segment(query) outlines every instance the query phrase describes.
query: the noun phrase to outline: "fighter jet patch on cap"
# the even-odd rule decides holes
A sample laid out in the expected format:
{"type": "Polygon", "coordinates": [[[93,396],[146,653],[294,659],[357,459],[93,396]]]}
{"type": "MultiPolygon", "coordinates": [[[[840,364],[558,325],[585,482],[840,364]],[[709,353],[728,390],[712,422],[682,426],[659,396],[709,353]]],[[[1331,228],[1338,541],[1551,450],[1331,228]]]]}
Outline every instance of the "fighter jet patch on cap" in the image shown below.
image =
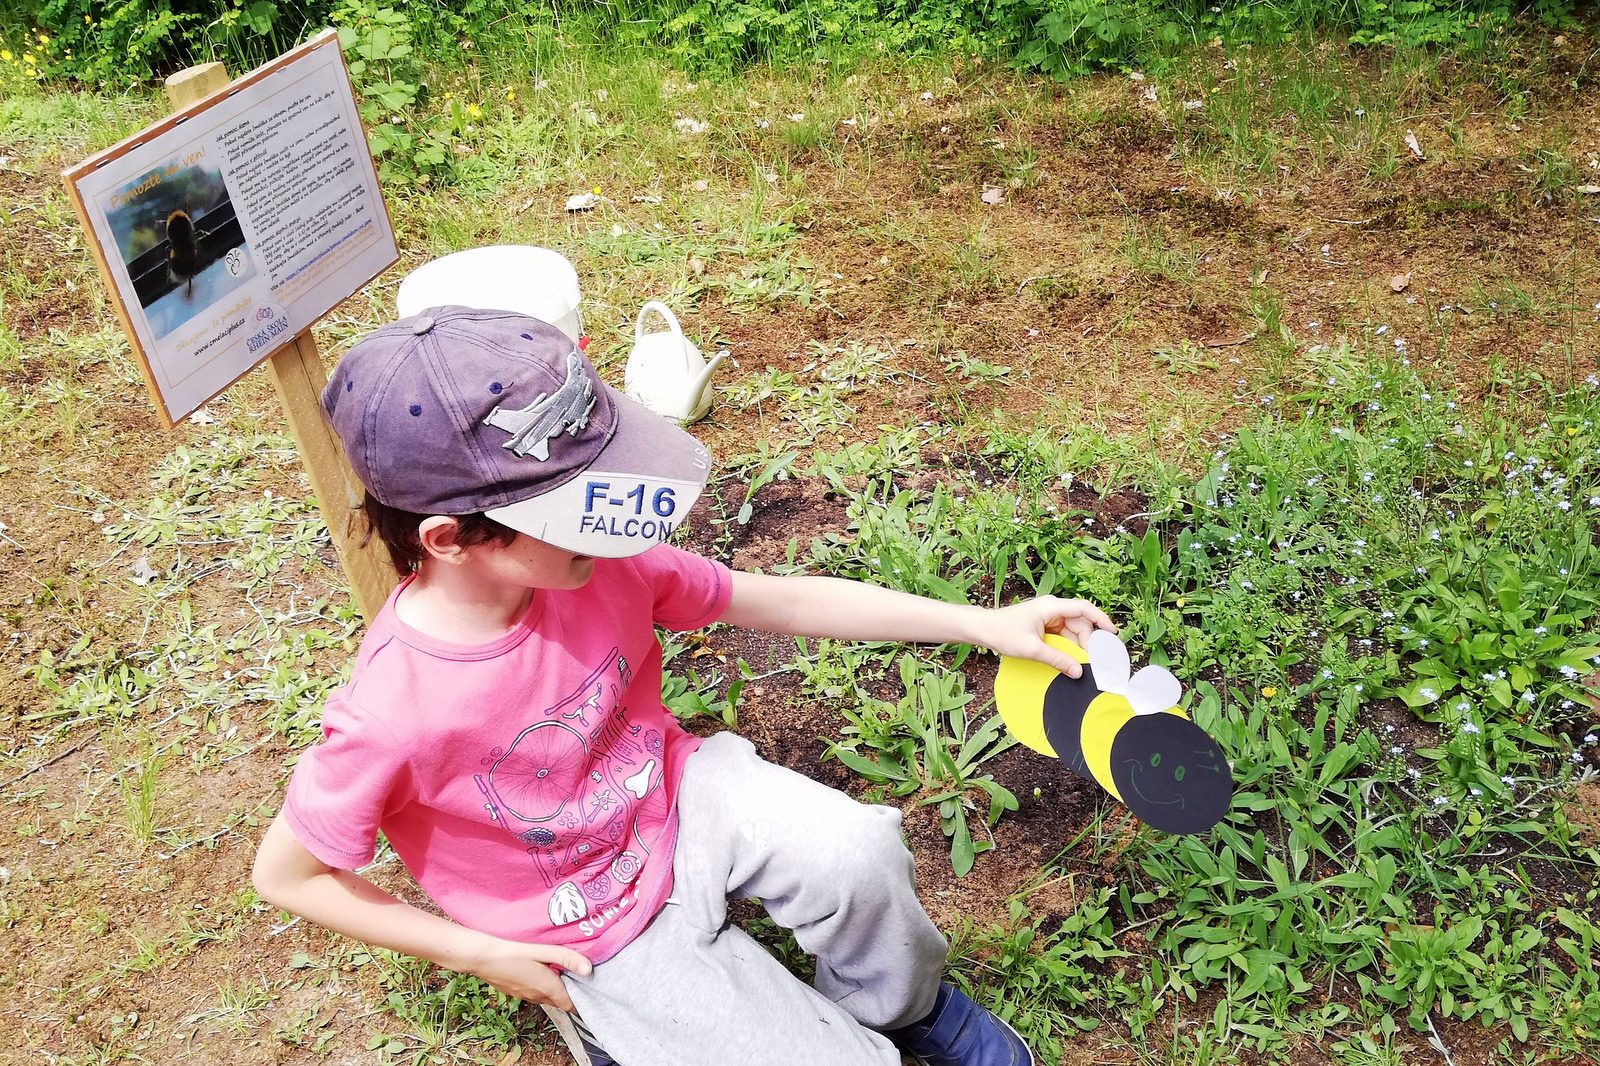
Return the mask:
{"type": "Polygon", "coordinates": [[[503,446],[519,456],[531,456],[545,462],[549,457],[549,440],[564,432],[574,436],[585,427],[595,402],[593,387],[582,366],[583,358],[575,348],[567,357],[566,380],[554,393],[541,395],[527,407],[517,410],[495,407],[484,420],[486,424],[513,434],[503,446]]]}

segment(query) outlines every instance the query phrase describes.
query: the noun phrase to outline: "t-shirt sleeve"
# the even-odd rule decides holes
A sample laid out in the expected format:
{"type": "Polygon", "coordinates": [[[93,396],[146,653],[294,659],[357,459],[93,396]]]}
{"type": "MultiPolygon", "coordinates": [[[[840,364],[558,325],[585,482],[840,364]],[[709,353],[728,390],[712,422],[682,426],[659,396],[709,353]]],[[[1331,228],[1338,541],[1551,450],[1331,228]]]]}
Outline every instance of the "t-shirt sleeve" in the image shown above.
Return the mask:
{"type": "Polygon", "coordinates": [[[399,754],[403,749],[390,732],[368,712],[343,696],[343,689],[331,695],[324,710],[321,742],[303,752],[291,776],[283,809],[285,820],[303,846],[322,862],[337,869],[355,869],[372,860],[380,823],[390,799],[409,772],[399,754]]]}
{"type": "Polygon", "coordinates": [[[666,544],[661,544],[636,557],[633,561],[653,592],[652,618],[656,624],[671,630],[684,631],[709,625],[723,614],[731,599],[731,576],[727,567],[720,563],[666,544]]]}

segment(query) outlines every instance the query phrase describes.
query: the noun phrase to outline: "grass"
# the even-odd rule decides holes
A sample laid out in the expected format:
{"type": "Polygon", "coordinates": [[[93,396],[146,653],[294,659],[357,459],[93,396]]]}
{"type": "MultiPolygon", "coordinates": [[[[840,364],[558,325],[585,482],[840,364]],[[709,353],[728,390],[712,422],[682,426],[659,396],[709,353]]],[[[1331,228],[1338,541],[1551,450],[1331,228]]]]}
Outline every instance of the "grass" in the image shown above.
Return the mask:
{"type": "MultiPolygon", "coordinates": [[[[1053,87],[952,59],[701,76],[508,26],[507,44],[432,73],[425,108],[452,129],[452,178],[387,188],[407,263],[492,240],[560,246],[584,276],[590,353],[616,381],[640,301],[665,298],[703,349],[731,351],[706,437],[724,467],[706,550],[776,570],[830,573],[990,604],[1042,591],[1097,599],[1118,617],[1136,650],[1184,678],[1188,707],[1234,761],[1237,804],[1209,838],[1162,838],[1109,802],[1061,803],[1043,758],[996,743],[983,654],[823,642],[744,647],[719,630],[669,644],[666,698],[692,728],[738,727],[776,753],[829,745],[857,794],[904,804],[961,982],[1027,1033],[1046,1060],[1413,1062],[1432,1042],[1499,1063],[1584,1054],[1600,1024],[1597,930],[1594,711],[1600,391],[1593,382],[1595,275],[1573,189],[1592,166],[1572,139],[1593,114],[1588,70],[1535,30],[1471,53],[1355,51],[1327,39],[1183,52],[1139,83],[1115,74],[1053,87]],[[568,216],[565,197],[599,187],[601,206],[568,216]],[[1425,139],[1421,162],[1400,141],[1409,127],[1425,139]]],[[[327,937],[269,912],[243,888],[250,849],[360,632],[264,384],[248,379],[171,437],[158,437],[53,170],[144,125],[164,109],[149,91],[111,98],[0,82],[0,178],[16,202],[0,215],[0,426],[7,431],[1,535],[21,547],[0,601],[17,686],[6,689],[0,799],[14,815],[0,866],[0,919],[21,945],[0,1033],[65,1063],[169,1056],[174,1036],[196,1062],[233,1058],[240,1040],[269,1040],[291,1062],[355,1056],[390,1062],[559,1062],[537,1020],[477,982],[327,937]]],[[[336,353],[388,313],[391,274],[322,323],[323,350],[336,353]]],[[[405,894],[392,861],[369,872],[405,894]]]]}

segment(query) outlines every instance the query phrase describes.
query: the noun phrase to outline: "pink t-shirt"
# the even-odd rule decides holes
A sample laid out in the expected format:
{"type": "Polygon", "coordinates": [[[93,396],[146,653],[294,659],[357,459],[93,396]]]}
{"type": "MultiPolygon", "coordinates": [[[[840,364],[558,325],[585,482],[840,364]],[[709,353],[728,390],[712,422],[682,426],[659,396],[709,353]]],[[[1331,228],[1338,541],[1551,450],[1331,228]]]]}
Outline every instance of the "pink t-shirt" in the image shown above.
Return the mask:
{"type": "Polygon", "coordinates": [[[363,639],[350,682],[330,695],[322,718],[323,741],[302,754],[289,785],[283,814],[304,847],[328,866],[349,870],[370,862],[381,829],[418,883],[443,911],[462,924],[506,939],[571,946],[597,964],[616,953],[649,922],[671,890],[677,790],[686,757],[699,745],[661,704],[661,657],[653,623],[678,631],[702,627],[723,614],[732,592],[729,571],[720,564],[663,544],[629,560],[597,559],[591,581],[579,590],[539,590],[519,624],[492,643],[472,647],[434,640],[399,621],[393,594],[363,639]]]}

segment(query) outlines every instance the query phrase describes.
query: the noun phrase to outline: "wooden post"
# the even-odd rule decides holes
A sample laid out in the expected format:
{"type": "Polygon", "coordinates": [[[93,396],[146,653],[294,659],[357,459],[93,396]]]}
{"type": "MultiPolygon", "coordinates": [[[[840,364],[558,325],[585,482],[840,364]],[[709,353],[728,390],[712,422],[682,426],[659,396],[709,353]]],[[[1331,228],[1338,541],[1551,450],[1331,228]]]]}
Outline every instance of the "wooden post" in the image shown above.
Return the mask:
{"type": "MultiPolygon", "coordinates": [[[[385,546],[375,538],[363,547],[356,533],[355,514],[361,503],[363,488],[347,463],[337,438],[321,412],[320,392],[327,379],[310,327],[267,359],[266,365],[337,554],[351,588],[358,609],[369,624],[378,613],[397,579],[385,546]]],[[[178,110],[228,86],[230,80],[223,64],[214,62],[183,70],[166,79],[164,90],[172,110],[178,110]]]]}

